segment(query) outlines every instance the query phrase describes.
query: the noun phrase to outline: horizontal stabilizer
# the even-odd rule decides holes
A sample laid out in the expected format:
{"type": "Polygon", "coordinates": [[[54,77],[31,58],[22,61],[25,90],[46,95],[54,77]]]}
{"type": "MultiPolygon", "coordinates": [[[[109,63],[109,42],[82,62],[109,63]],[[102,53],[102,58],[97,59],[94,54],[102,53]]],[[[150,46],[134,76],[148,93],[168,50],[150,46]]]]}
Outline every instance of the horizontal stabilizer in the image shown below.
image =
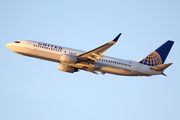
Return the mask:
{"type": "Polygon", "coordinates": [[[150,68],[157,71],[163,71],[164,70],[172,64],[173,63],[166,63],[168,64],[163,64],[152,67],[150,68]]]}

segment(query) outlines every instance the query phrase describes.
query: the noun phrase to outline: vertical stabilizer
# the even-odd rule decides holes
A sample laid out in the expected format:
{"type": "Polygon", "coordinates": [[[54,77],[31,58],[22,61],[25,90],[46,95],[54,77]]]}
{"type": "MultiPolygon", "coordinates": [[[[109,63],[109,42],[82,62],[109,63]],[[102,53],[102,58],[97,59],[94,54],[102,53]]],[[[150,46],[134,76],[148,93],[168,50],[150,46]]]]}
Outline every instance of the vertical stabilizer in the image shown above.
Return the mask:
{"type": "Polygon", "coordinates": [[[159,65],[164,64],[165,61],[171,49],[174,42],[174,41],[169,40],[166,42],[150,54],[142,60],[141,59],[140,63],[151,66],[155,66],[159,65]]]}

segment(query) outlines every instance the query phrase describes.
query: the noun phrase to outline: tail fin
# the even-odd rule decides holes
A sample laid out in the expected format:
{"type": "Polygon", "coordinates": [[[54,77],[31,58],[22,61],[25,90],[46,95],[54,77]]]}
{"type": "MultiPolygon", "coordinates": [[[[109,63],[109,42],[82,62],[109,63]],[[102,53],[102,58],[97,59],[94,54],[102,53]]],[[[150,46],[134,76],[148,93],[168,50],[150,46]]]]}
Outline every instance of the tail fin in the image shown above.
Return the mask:
{"type": "Polygon", "coordinates": [[[166,42],[150,54],[142,60],[139,62],[139,63],[151,66],[155,66],[159,65],[164,64],[165,61],[174,42],[174,41],[167,40],[169,41],[166,42]]]}

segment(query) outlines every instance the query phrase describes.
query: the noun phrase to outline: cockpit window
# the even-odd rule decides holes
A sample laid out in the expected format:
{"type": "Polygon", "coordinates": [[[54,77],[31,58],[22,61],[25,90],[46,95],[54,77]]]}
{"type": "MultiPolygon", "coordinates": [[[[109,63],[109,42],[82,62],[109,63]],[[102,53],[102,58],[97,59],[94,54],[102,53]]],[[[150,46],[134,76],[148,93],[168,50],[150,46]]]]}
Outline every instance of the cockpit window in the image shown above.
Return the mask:
{"type": "Polygon", "coordinates": [[[15,41],[15,43],[20,43],[20,41],[15,41]]]}

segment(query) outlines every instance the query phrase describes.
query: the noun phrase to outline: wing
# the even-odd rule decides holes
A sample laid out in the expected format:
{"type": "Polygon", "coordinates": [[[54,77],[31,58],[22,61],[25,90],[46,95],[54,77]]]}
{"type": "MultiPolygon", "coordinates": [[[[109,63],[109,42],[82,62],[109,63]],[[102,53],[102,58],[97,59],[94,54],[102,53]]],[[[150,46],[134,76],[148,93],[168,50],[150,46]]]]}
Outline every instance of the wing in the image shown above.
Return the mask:
{"type": "Polygon", "coordinates": [[[103,53],[104,52],[117,42],[117,41],[121,35],[121,33],[119,34],[111,41],[101,46],[89,51],[79,55],[78,56],[81,60],[81,58],[84,59],[89,59],[95,61],[99,61],[97,60],[100,56],[101,58],[103,53]]]}

